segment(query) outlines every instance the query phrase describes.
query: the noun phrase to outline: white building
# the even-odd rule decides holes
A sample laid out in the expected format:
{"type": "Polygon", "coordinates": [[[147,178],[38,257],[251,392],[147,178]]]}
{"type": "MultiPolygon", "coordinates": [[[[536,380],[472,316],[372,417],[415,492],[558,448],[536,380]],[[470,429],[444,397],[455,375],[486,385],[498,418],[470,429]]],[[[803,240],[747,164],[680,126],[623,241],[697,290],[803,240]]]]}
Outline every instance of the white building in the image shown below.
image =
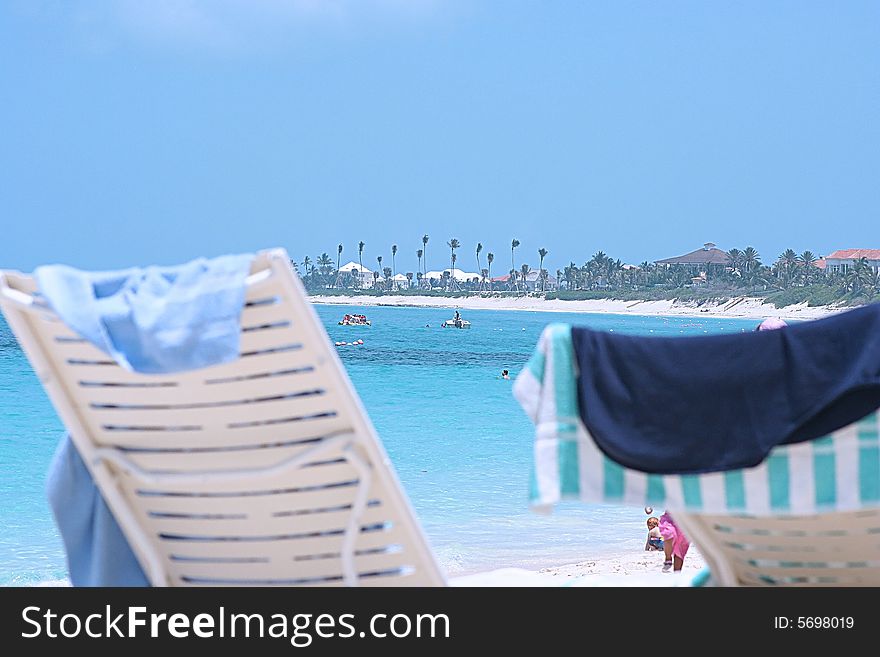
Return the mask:
{"type": "MultiPolygon", "coordinates": [[[[408,289],[410,286],[410,282],[404,274],[398,273],[392,277],[392,281],[397,289],[408,289]]],[[[415,283],[415,278],[413,281],[413,286],[415,283]]]]}
{"type": "MultiPolygon", "coordinates": [[[[525,288],[529,291],[542,291],[542,283],[540,279],[538,270],[531,270],[526,274],[525,281],[525,288]]],[[[555,291],[558,287],[558,279],[548,273],[547,280],[543,284],[543,291],[555,291]]]]}
{"type": "Polygon", "coordinates": [[[424,279],[437,281],[439,283],[443,278],[444,273],[448,273],[451,272],[451,276],[458,282],[471,282],[475,281],[478,283],[481,279],[481,274],[473,272],[467,272],[457,268],[453,269],[447,268],[443,270],[428,271],[424,276],[424,279]]]}
{"type": "Polygon", "coordinates": [[[360,265],[359,263],[352,261],[338,268],[340,273],[347,273],[357,277],[360,271],[360,287],[365,288],[372,288],[374,284],[374,279],[373,272],[369,269],[360,265]]]}
{"type": "Polygon", "coordinates": [[[837,250],[824,258],[826,271],[830,272],[845,273],[854,266],[854,261],[864,258],[867,258],[868,266],[876,272],[880,271],[880,249],[845,249],[841,250],[837,250]]]}

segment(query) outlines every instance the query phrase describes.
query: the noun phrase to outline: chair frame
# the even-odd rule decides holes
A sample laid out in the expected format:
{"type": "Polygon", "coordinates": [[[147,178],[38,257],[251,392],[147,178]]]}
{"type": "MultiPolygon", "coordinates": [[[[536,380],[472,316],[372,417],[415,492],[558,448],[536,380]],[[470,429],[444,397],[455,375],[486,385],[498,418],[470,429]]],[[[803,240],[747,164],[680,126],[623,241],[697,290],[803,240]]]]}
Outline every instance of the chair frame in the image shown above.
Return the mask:
{"type": "MultiPolygon", "coordinates": [[[[176,491],[239,489],[250,482],[252,488],[315,478],[313,466],[324,458],[337,470],[353,473],[357,486],[341,507],[305,509],[290,521],[336,515],[339,510],[350,510],[343,531],[322,532],[321,525],[305,540],[316,544],[302,559],[325,564],[339,560],[339,574],[326,568],[314,578],[289,575],[291,566],[276,578],[262,577],[220,582],[224,584],[413,585],[445,585],[445,579],[379,439],[300,281],[294,274],[286,251],[279,249],[258,253],[247,281],[248,302],[271,296],[276,307],[268,309],[277,320],[278,309],[285,311],[288,322],[256,327],[254,334],[246,334],[243,318],[242,357],[233,362],[179,375],[139,375],[106,361],[108,357],[70,332],[40,298],[32,278],[16,272],[0,272],[0,307],[152,585],[217,584],[217,580],[188,576],[166,541],[161,525],[181,526],[171,514],[163,521],[137,504],[137,495],[145,485],[176,491]],[[205,457],[213,467],[185,467],[155,459],[148,447],[151,434],[163,448],[176,449],[170,441],[180,427],[167,427],[166,434],[140,426],[138,431],[121,431],[118,443],[109,442],[103,418],[114,409],[150,419],[150,411],[213,421],[236,404],[239,421],[250,407],[258,411],[275,403],[280,408],[308,408],[310,400],[299,393],[286,397],[253,398],[254,391],[272,392],[272,385],[284,385],[292,376],[268,378],[265,386],[258,377],[273,377],[284,363],[300,363],[307,355],[311,368],[304,376],[324,387],[314,403],[335,403],[328,431],[279,447],[284,430],[273,427],[276,420],[262,420],[259,427],[238,432],[253,435],[243,447],[227,436],[249,423],[229,422],[216,431],[215,451],[244,449],[205,457]],[[187,398],[186,393],[203,394],[214,400],[219,394],[205,385],[224,378],[252,397],[193,405],[174,403],[187,398]],[[107,371],[107,378],[126,383],[99,383],[100,391],[114,399],[114,404],[95,403],[76,369],[79,364],[83,371],[107,371]],[[358,547],[375,506],[381,507],[383,514],[375,533],[392,532],[392,546],[376,542],[359,554],[358,547]],[[307,346],[294,354],[274,353],[267,328],[294,336],[307,346]],[[239,363],[244,361],[246,342],[264,350],[256,359],[269,374],[250,366],[248,377],[237,377],[239,363]],[[256,457],[261,443],[284,453],[281,458],[256,457]],[[256,462],[216,466],[224,459],[234,461],[243,453],[256,462]],[[369,572],[372,562],[388,565],[387,572],[369,572]],[[175,381],[176,390],[162,390],[157,381],[175,381]],[[393,553],[402,551],[404,564],[398,573],[393,553]],[[157,407],[142,404],[151,394],[162,401],[157,407]]],[[[190,464],[200,448],[190,445],[173,457],[190,464]]],[[[255,540],[253,535],[234,536],[227,545],[255,540]]],[[[242,313],[269,317],[258,305],[242,313]]],[[[202,564],[210,564],[209,551],[201,550],[202,564]]],[[[230,558],[230,568],[247,569],[230,558]]],[[[278,425],[303,418],[277,419],[278,425]]],[[[205,520],[197,513],[192,523],[205,520]]],[[[226,519],[230,527],[239,521],[226,519]]]]}

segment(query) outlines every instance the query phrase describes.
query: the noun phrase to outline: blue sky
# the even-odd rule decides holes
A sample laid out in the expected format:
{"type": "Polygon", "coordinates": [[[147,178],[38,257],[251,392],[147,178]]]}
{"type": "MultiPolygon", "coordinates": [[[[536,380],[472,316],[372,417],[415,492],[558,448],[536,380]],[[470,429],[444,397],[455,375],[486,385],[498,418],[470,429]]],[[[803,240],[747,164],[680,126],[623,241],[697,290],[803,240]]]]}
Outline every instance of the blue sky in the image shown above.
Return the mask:
{"type": "Polygon", "coordinates": [[[421,236],[429,233],[429,266],[448,264],[447,239],[462,241],[460,264],[474,269],[474,246],[479,240],[507,271],[511,238],[522,241],[516,261],[537,265],[536,249],[546,246],[550,269],[585,260],[599,248],[630,263],[676,255],[712,240],[725,249],[754,245],[769,262],[786,247],[823,253],[842,247],[880,247],[880,2],[531,2],[516,0],[151,0],[6,0],[0,8],[0,266],[26,269],[53,261],[89,268],[180,262],[195,257],[284,245],[298,260],[344,245],[344,259],[356,259],[358,240],[366,241],[365,265],[399,245],[398,271],[414,270],[421,236]]]}

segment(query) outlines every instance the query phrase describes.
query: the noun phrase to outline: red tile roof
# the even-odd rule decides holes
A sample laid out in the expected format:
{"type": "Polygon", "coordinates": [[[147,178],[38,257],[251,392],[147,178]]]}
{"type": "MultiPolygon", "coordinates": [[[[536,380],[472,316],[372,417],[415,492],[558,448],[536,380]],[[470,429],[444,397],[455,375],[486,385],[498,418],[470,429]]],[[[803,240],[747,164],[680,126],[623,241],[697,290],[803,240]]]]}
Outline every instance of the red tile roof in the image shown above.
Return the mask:
{"type": "Polygon", "coordinates": [[[826,259],[856,260],[864,257],[870,260],[880,260],[880,249],[842,249],[835,251],[829,255],[826,256],[826,259]]]}
{"type": "Polygon", "coordinates": [[[825,258],[821,258],[817,260],[816,260],[812,263],[815,267],[822,270],[826,269],[826,267],[827,263],[825,258]]]}

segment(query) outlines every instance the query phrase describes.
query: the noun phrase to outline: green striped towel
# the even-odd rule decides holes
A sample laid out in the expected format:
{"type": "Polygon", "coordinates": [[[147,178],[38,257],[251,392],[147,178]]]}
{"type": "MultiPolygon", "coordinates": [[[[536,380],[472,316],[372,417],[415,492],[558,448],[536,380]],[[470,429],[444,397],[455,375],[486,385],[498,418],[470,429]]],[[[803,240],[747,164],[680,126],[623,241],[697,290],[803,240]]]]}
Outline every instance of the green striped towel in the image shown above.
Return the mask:
{"type": "Polygon", "coordinates": [[[514,394],[536,426],[530,498],[534,510],[546,510],[561,500],[577,500],[590,503],[618,503],[715,514],[738,513],[753,515],[802,515],[880,507],[880,435],[877,412],[817,440],[775,448],[757,467],[734,471],[696,475],[654,475],[624,468],[601,453],[581,420],[578,410],[577,372],[569,325],[553,324],[544,329],[535,352],[514,384],[514,394]]]}

